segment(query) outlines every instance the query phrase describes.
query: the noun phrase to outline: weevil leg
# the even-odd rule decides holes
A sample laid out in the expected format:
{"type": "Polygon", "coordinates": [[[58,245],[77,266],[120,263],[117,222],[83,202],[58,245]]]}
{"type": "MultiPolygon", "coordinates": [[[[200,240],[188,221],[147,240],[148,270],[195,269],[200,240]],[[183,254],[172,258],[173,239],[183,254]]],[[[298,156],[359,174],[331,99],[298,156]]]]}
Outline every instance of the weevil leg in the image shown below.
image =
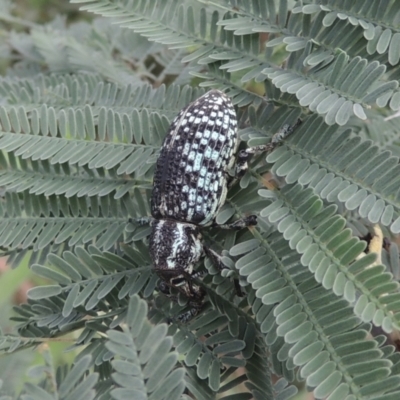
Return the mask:
{"type": "Polygon", "coordinates": [[[242,297],[244,296],[244,292],[243,292],[239,283],[239,280],[238,279],[234,279],[234,285],[236,294],[238,297],[242,297]]]}
{"type": "Polygon", "coordinates": [[[244,175],[248,168],[248,161],[252,155],[263,152],[268,152],[272,151],[275,146],[270,143],[269,144],[256,146],[240,150],[237,156],[236,169],[235,173],[236,177],[240,178],[244,175]]]}
{"type": "Polygon", "coordinates": [[[265,152],[269,153],[273,150],[284,141],[287,137],[291,135],[296,128],[303,122],[299,118],[293,126],[286,124],[276,133],[273,136],[270,143],[263,145],[256,146],[252,147],[239,151],[237,158],[236,169],[236,177],[242,177],[248,168],[248,161],[251,156],[258,153],[265,152]]]}
{"type": "MultiPolygon", "coordinates": [[[[223,264],[221,256],[213,250],[205,246],[204,245],[204,250],[206,255],[210,258],[213,263],[220,271],[223,269],[227,269],[228,267],[223,264]]],[[[240,287],[238,279],[234,279],[234,284],[236,293],[238,297],[243,297],[243,293],[240,287]]]]}
{"type": "Polygon", "coordinates": [[[169,318],[167,323],[170,323],[177,320],[183,323],[188,322],[200,312],[204,305],[204,301],[205,293],[203,289],[193,284],[192,279],[200,275],[201,273],[196,273],[189,275],[182,279],[181,285],[177,286],[171,282],[174,278],[171,278],[170,282],[164,280],[160,280],[158,284],[158,290],[174,302],[178,303],[178,296],[171,293],[171,288],[173,288],[184,295],[188,298],[188,302],[189,310],[186,311],[180,314],[175,318],[169,318]]]}
{"type": "Polygon", "coordinates": [[[183,313],[182,313],[176,318],[182,323],[186,323],[188,322],[200,313],[200,312],[204,306],[204,302],[199,303],[195,304],[197,303],[190,304],[191,306],[191,308],[187,311],[183,313]]]}
{"type": "Polygon", "coordinates": [[[271,142],[274,146],[278,145],[284,141],[282,140],[284,140],[292,134],[302,122],[303,121],[299,118],[298,118],[295,124],[291,126],[292,125],[285,124],[278,132],[273,135],[271,142]]]}
{"type": "Polygon", "coordinates": [[[181,270],[177,270],[172,273],[172,271],[168,271],[170,276],[169,280],[164,280],[160,282],[159,287],[160,291],[168,296],[173,300],[173,295],[170,294],[170,288],[174,288],[181,293],[190,300],[195,302],[202,301],[205,295],[203,289],[197,286],[193,281],[194,278],[201,275],[201,272],[195,272],[191,274],[181,270]]]}
{"type": "MultiPolygon", "coordinates": [[[[223,269],[227,269],[228,267],[223,264],[221,256],[213,250],[206,246],[204,246],[204,251],[206,255],[210,258],[213,263],[220,271],[223,269]]],[[[234,279],[234,285],[237,297],[243,297],[243,292],[239,284],[239,280],[238,279],[234,279]]]]}
{"type": "Polygon", "coordinates": [[[206,246],[204,246],[204,251],[206,256],[210,258],[212,262],[220,271],[227,268],[223,263],[222,261],[222,257],[217,253],[213,250],[206,246]]]}
{"type": "Polygon", "coordinates": [[[177,318],[180,322],[185,323],[189,321],[198,314],[202,309],[204,305],[204,300],[206,293],[202,288],[197,286],[193,283],[191,279],[193,279],[195,274],[193,274],[186,280],[187,286],[187,292],[186,296],[189,298],[188,305],[190,306],[189,310],[185,312],[180,314],[177,318]]]}
{"type": "Polygon", "coordinates": [[[188,292],[187,297],[191,300],[189,301],[193,301],[196,303],[202,303],[206,293],[205,292],[202,288],[194,284],[192,280],[193,278],[192,274],[186,281],[187,282],[188,292]]]}
{"type": "Polygon", "coordinates": [[[204,270],[202,271],[195,271],[191,274],[191,278],[194,279],[200,278],[204,277],[207,273],[208,272],[204,270]]]}
{"type": "Polygon", "coordinates": [[[167,318],[167,323],[171,324],[170,323],[178,321],[181,323],[186,323],[188,322],[200,313],[204,305],[204,303],[199,303],[197,304],[191,304],[191,307],[186,311],[174,317],[167,318]]]}
{"type": "MultiPolygon", "coordinates": [[[[160,292],[172,298],[172,296],[170,292],[170,286],[166,281],[160,280],[159,281],[157,287],[160,292]]],[[[175,295],[174,297],[176,297],[175,295]]]]}
{"type": "Polygon", "coordinates": [[[222,229],[237,230],[243,229],[243,228],[257,225],[257,216],[255,215],[252,215],[245,217],[233,222],[234,223],[218,225],[214,222],[211,226],[213,227],[217,227],[222,229]]]}
{"type": "Polygon", "coordinates": [[[130,218],[129,217],[128,222],[135,224],[137,224],[141,226],[149,224],[154,220],[154,218],[149,216],[145,216],[147,217],[134,218],[130,218]]]}

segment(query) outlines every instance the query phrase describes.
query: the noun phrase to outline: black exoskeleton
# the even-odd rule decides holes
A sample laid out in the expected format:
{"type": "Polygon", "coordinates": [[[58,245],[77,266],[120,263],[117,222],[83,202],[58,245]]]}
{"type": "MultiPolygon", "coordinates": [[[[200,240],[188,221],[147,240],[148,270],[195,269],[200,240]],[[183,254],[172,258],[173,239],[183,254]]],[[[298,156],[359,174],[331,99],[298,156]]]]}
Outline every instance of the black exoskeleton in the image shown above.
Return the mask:
{"type": "MultiPolygon", "coordinates": [[[[220,269],[224,268],[219,255],[203,244],[200,229],[212,225],[216,216],[226,199],[228,178],[228,171],[235,167],[236,154],[239,143],[236,114],[231,100],[221,91],[211,90],[182,110],[172,123],[165,139],[156,165],[151,202],[151,212],[153,217],[150,241],[150,252],[155,270],[161,279],[160,290],[168,295],[168,287],[175,287],[189,298],[190,310],[179,318],[184,322],[198,313],[203,303],[204,291],[192,281],[200,275],[193,268],[203,256],[207,255],[220,269]]],[[[270,151],[286,137],[301,121],[299,120],[293,128],[286,127],[275,135],[271,143],[240,151],[237,157],[235,172],[237,176],[242,176],[247,168],[247,162],[250,156],[257,152],[270,151]]],[[[256,216],[253,215],[221,228],[237,229],[256,224],[256,216]]]]}

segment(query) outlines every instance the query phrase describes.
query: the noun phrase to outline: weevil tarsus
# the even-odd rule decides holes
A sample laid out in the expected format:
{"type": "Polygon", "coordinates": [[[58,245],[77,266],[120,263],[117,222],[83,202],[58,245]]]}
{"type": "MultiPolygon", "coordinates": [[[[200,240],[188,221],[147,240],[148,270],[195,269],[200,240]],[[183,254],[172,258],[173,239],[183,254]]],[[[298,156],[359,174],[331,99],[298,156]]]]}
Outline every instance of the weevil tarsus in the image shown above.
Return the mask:
{"type": "Polygon", "coordinates": [[[210,226],[214,227],[219,228],[219,229],[234,230],[240,230],[250,226],[254,226],[257,225],[257,216],[255,215],[249,215],[249,216],[242,218],[231,223],[225,224],[220,224],[220,225],[215,222],[210,226]]]}

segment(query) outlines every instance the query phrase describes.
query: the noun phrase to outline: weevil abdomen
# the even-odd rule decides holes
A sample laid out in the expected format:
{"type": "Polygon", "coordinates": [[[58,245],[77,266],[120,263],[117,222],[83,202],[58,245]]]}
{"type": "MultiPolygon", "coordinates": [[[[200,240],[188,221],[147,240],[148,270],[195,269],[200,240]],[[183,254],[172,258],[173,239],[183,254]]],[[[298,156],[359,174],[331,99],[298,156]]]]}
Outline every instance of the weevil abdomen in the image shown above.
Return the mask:
{"type": "Polygon", "coordinates": [[[212,90],[201,97],[180,112],[171,125],[161,150],[155,169],[153,191],[151,201],[151,213],[156,220],[165,218],[203,226],[209,224],[214,218],[225,201],[227,180],[227,171],[233,166],[238,143],[236,114],[230,99],[223,92],[212,90]]]}

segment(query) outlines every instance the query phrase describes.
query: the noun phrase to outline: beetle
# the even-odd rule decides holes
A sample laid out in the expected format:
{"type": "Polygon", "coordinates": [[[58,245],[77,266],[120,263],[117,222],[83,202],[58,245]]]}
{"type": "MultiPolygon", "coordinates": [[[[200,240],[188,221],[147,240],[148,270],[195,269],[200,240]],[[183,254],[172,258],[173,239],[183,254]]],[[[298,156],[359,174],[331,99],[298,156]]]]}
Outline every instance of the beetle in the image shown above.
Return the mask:
{"type": "MultiPolygon", "coordinates": [[[[230,170],[237,177],[242,176],[248,167],[247,163],[250,156],[258,152],[271,150],[292,131],[299,122],[292,128],[285,127],[285,132],[279,132],[279,136],[269,144],[245,149],[236,154],[240,141],[237,134],[237,119],[235,110],[229,96],[218,90],[211,90],[181,110],[170,126],[156,163],[151,200],[152,228],[149,248],[155,271],[161,279],[160,290],[168,295],[170,287],[176,288],[188,298],[191,309],[185,314],[181,316],[181,320],[186,320],[196,315],[202,307],[205,292],[192,281],[201,274],[193,269],[203,256],[209,256],[219,269],[225,268],[219,255],[202,242],[201,228],[215,224],[214,220],[226,199],[230,170]]],[[[254,214],[233,223],[218,226],[229,229],[240,229],[258,223],[254,214]]]]}

